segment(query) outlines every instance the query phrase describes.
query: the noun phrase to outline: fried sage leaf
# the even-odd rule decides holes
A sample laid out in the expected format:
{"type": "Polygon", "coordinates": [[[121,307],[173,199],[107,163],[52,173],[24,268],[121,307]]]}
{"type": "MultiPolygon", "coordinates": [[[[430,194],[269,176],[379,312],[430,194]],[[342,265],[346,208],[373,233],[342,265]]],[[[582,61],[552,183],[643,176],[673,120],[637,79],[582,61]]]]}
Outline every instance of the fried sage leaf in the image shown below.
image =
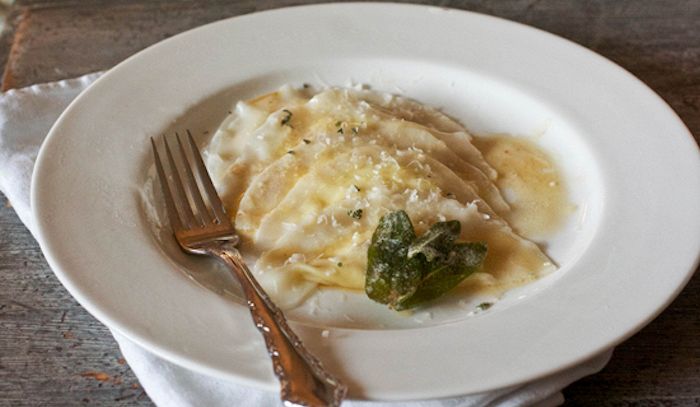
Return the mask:
{"type": "Polygon", "coordinates": [[[478,242],[474,243],[458,243],[453,246],[443,261],[437,261],[429,262],[423,272],[423,276],[415,292],[410,296],[397,303],[395,309],[399,310],[411,308],[431,300],[436,299],[451,290],[469,276],[480,268],[487,253],[487,247],[485,243],[478,242]]]}
{"type": "Polygon", "coordinates": [[[373,235],[371,243],[368,249],[368,266],[365,285],[365,291],[372,300],[392,306],[414,293],[422,277],[420,259],[409,259],[407,255],[409,246],[416,238],[413,226],[405,211],[397,211],[386,214],[382,217],[373,235]]]}
{"type": "Polygon", "coordinates": [[[459,221],[437,222],[422,237],[416,237],[413,227],[407,214],[403,211],[395,211],[382,217],[372,239],[368,252],[368,266],[365,289],[370,298],[397,310],[412,308],[430,300],[436,299],[452,289],[481,266],[486,255],[487,249],[485,243],[454,243],[460,233],[461,227],[459,221]]]}
{"type": "Polygon", "coordinates": [[[408,249],[407,257],[412,258],[421,253],[428,262],[443,261],[448,254],[461,230],[461,225],[459,221],[454,220],[452,221],[435,223],[426,233],[412,242],[408,249]]]}

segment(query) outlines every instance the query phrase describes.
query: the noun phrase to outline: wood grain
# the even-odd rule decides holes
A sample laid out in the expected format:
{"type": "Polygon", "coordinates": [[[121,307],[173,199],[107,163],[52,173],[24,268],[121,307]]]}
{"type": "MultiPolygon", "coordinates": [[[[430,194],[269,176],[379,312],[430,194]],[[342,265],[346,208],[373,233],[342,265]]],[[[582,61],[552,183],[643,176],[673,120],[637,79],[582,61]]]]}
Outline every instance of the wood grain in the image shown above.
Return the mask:
{"type": "MultiPolygon", "coordinates": [[[[8,205],[0,205],[0,406],[32,405],[151,405],[149,400],[123,360],[108,330],[77,304],[51,273],[36,243],[8,205]]],[[[6,61],[1,88],[6,89],[74,76],[109,67],[148,45],[187,29],[222,18],[276,7],[310,3],[306,1],[123,1],[95,0],[87,1],[20,1],[12,8],[10,29],[0,39],[0,62],[6,61]]],[[[482,12],[529,24],[564,37],[599,52],[632,72],[654,89],[676,110],[698,140],[700,127],[700,1],[574,1],[505,0],[496,2],[454,1],[422,2],[482,12]]],[[[577,382],[565,390],[568,405],[601,406],[656,405],[700,406],[700,279],[694,278],[675,302],[649,326],[617,348],[610,364],[600,373],[577,382]]]]}

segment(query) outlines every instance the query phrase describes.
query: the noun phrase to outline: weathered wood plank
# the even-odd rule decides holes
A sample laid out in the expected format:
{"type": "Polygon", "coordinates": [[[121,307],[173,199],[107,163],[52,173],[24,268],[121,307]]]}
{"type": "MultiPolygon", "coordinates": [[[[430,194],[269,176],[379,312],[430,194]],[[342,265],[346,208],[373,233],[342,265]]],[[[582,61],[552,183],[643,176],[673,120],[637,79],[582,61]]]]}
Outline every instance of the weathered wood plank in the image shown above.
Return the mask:
{"type": "Polygon", "coordinates": [[[109,331],[79,306],[58,282],[46,263],[37,245],[11,209],[4,205],[0,209],[0,310],[0,405],[73,405],[87,402],[108,405],[119,399],[126,404],[134,405],[151,403],[121,357],[109,331]]]}
{"type": "MultiPolygon", "coordinates": [[[[122,358],[109,332],[72,299],[48,268],[37,245],[10,208],[0,204],[0,405],[150,405],[122,358]]],[[[183,30],[225,17],[309,1],[127,1],[105,0],[73,1],[43,1],[19,0],[12,13],[12,30],[0,39],[0,60],[8,55],[3,78],[3,89],[70,77],[111,66],[144,47],[183,30]]],[[[483,12],[526,23],[568,38],[596,51],[625,67],[656,90],[680,115],[698,140],[700,127],[700,2],[693,0],[669,1],[559,1],[555,2],[510,0],[487,2],[473,0],[424,2],[483,12]]],[[[695,278],[672,306],[653,323],[619,347],[606,370],[571,386],[564,391],[570,405],[700,405],[700,279],[695,278]]]]}

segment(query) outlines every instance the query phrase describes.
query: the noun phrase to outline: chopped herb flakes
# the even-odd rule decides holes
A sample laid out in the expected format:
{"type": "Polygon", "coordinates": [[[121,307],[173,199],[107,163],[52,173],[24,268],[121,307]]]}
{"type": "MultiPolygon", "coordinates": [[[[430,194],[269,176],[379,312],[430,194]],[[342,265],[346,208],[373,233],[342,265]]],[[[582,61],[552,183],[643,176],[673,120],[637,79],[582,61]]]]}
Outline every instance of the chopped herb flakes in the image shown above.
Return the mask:
{"type": "Polygon", "coordinates": [[[342,262],[338,262],[337,265],[337,267],[343,267],[343,263],[342,262]]]}
{"type": "Polygon", "coordinates": [[[342,134],[344,134],[344,131],[342,125],[343,123],[340,121],[336,121],[335,125],[337,128],[337,133],[342,134]]]}
{"type": "Polygon", "coordinates": [[[361,209],[354,209],[356,210],[349,211],[347,212],[348,216],[352,217],[354,219],[358,220],[362,218],[363,210],[361,209]]]}
{"type": "Polygon", "coordinates": [[[357,135],[359,132],[359,127],[352,127],[352,129],[351,129],[353,134],[357,135]]]}
{"type": "Polygon", "coordinates": [[[289,123],[292,117],[292,112],[284,108],[282,112],[285,113],[285,117],[283,117],[281,121],[281,125],[287,125],[291,127],[291,126],[289,123]]]}
{"type": "Polygon", "coordinates": [[[353,186],[357,192],[360,192],[361,190],[357,185],[353,184],[353,186]]]}
{"type": "Polygon", "coordinates": [[[477,307],[479,310],[484,311],[490,308],[493,304],[493,303],[488,302],[484,302],[480,304],[477,307]]]}
{"type": "Polygon", "coordinates": [[[296,153],[292,150],[290,150],[286,152],[288,153],[286,154],[294,154],[296,153]]]}
{"type": "Polygon", "coordinates": [[[307,139],[303,139],[303,142],[306,144],[310,144],[311,142],[311,141],[307,139]]]}

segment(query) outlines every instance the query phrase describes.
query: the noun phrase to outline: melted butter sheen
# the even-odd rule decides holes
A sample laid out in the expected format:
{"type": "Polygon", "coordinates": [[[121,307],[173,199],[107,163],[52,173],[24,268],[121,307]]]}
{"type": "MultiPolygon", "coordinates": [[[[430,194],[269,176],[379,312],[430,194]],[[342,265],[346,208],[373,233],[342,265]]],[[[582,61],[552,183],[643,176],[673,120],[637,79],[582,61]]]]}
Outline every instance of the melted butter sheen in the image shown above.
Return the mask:
{"type": "Polygon", "coordinates": [[[499,295],[506,290],[529,282],[555,269],[550,260],[537,245],[521,236],[537,236],[555,229],[565,216],[565,191],[555,167],[542,151],[519,139],[504,137],[474,139],[462,126],[435,110],[400,97],[363,90],[331,88],[315,94],[312,90],[284,87],[275,92],[238,104],[234,112],[221,124],[206,152],[207,166],[242,239],[242,253],[258,258],[253,268],[265,290],[285,309],[298,304],[319,286],[363,290],[369,241],[382,215],[400,209],[407,211],[419,235],[437,221],[458,220],[462,225],[461,241],[485,241],[489,248],[483,270],[467,279],[458,291],[460,295],[481,294],[499,295]],[[350,216],[361,209],[359,217],[350,216]]]}
{"type": "Polygon", "coordinates": [[[567,217],[575,210],[575,206],[569,202],[565,184],[560,172],[548,154],[529,139],[507,135],[492,135],[484,137],[477,137],[472,141],[482,152],[486,161],[497,170],[498,176],[495,182],[504,195],[512,210],[504,217],[518,233],[529,238],[536,238],[546,236],[556,231],[567,217]]]}

